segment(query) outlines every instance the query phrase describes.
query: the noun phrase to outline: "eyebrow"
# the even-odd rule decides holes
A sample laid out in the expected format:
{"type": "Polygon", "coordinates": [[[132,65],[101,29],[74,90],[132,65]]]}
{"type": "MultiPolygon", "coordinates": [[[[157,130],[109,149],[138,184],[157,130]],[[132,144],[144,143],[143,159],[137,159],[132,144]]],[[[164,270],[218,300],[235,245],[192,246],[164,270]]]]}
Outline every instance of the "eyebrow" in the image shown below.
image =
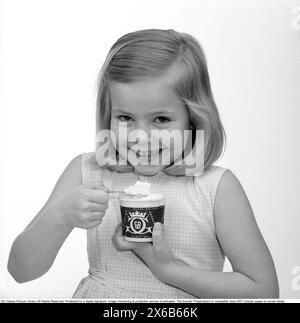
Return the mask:
{"type": "MultiPolygon", "coordinates": [[[[168,113],[171,114],[175,114],[177,113],[172,110],[167,109],[163,110],[155,111],[151,113],[149,113],[149,115],[164,114],[168,113]]],[[[112,109],[112,112],[117,112],[131,115],[132,114],[128,112],[121,109],[112,109]]]]}

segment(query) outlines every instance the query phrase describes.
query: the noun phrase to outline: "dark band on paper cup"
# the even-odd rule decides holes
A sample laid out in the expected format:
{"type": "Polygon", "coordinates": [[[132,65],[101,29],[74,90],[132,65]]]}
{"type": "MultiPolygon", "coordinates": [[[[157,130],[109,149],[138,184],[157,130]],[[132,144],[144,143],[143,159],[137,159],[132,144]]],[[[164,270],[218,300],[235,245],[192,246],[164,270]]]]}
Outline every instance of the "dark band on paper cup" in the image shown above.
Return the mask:
{"type": "Polygon", "coordinates": [[[164,222],[164,215],[165,205],[162,205],[150,207],[129,207],[120,205],[122,221],[123,225],[123,233],[125,240],[129,241],[140,242],[147,242],[152,241],[152,235],[153,227],[155,222],[164,222]]]}

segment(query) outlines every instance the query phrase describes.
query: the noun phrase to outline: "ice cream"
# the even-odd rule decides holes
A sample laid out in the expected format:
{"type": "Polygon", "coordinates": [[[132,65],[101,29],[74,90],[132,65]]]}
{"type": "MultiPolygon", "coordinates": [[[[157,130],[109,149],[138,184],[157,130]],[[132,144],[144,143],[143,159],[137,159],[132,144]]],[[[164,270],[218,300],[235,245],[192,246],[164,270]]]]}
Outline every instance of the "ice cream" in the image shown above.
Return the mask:
{"type": "Polygon", "coordinates": [[[124,189],[124,193],[119,195],[119,199],[122,223],[123,223],[123,233],[125,240],[136,242],[148,242],[152,241],[152,232],[154,223],[159,222],[164,223],[165,197],[161,194],[151,192],[151,183],[138,181],[135,184],[124,189]]]}
{"type": "Polygon", "coordinates": [[[135,184],[124,189],[124,192],[131,198],[137,198],[144,201],[151,200],[157,200],[162,199],[164,198],[162,194],[152,193],[151,192],[151,183],[147,182],[137,181],[135,184]]]}
{"type": "Polygon", "coordinates": [[[137,181],[135,184],[124,189],[124,192],[128,194],[135,195],[140,195],[147,196],[151,194],[150,188],[152,183],[146,182],[137,181]]]}

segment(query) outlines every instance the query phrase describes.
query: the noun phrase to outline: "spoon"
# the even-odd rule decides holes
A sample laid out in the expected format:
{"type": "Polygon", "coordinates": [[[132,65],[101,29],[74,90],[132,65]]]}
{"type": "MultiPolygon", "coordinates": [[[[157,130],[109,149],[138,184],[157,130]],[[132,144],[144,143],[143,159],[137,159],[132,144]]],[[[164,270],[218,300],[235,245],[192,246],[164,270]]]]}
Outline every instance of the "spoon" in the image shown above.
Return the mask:
{"type": "MultiPolygon", "coordinates": [[[[101,184],[104,188],[105,186],[105,188],[107,192],[110,196],[110,198],[112,194],[113,198],[115,196],[117,197],[119,195],[118,194],[123,193],[134,196],[145,196],[142,194],[135,194],[127,193],[123,190],[114,190],[108,189],[102,182],[101,184]],[[116,196],[115,194],[116,194],[117,194],[116,196]]],[[[135,169],[134,172],[138,178],[139,181],[142,181],[139,175],[135,169]]]]}
{"type": "Polygon", "coordinates": [[[109,189],[104,185],[102,183],[102,185],[106,190],[106,191],[109,195],[113,195],[122,193],[126,193],[125,192],[124,190],[113,190],[109,189]]]}
{"type": "Polygon", "coordinates": [[[142,197],[146,195],[142,194],[139,193],[135,194],[134,194],[126,192],[123,190],[113,190],[109,189],[105,186],[103,185],[106,189],[106,191],[109,195],[110,198],[116,198],[120,195],[119,194],[123,193],[129,195],[138,197],[142,197]]]}

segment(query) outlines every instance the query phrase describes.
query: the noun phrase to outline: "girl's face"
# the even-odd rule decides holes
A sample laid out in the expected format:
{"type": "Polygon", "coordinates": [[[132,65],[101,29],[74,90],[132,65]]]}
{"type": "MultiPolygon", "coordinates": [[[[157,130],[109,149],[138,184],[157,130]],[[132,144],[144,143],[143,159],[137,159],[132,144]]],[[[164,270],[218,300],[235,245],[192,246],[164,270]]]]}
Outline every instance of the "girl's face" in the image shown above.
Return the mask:
{"type": "MultiPolygon", "coordinates": [[[[111,106],[111,121],[110,128],[114,133],[116,137],[116,148],[121,156],[130,162],[139,174],[149,176],[154,175],[167,166],[163,158],[158,165],[137,165],[131,162],[130,156],[134,153],[135,158],[145,158],[149,160],[158,154],[162,155],[160,158],[169,154],[171,162],[181,156],[183,150],[174,149],[174,145],[162,146],[162,141],[159,139],[159,150],[151,148],[151,130],[167,130],[167,132],[177,130],[177,134],[180,133],[180,138],[183,138],[183,130],[190,130],[190,123],[188,111],[184,105],[177,97],[166,77],[157,79],[149,79],[132,83],[121,83],[113,82],[110,84],[111,106]],[[120,144],[119,135],[119,126],[127,128],[128,137],[132,131],[143,130],[147,138],[140,138],[133,142],[127,140],[120,144]],[[142,153],[147,151],[151,151],[151,156],[146,157],[140,156],[139,151],[142,153]],[[121,153],[127,150],[127,156],[121,153]]],[[[186,139],[182,144],[184,149],[186,143],[186,139]]]]}

